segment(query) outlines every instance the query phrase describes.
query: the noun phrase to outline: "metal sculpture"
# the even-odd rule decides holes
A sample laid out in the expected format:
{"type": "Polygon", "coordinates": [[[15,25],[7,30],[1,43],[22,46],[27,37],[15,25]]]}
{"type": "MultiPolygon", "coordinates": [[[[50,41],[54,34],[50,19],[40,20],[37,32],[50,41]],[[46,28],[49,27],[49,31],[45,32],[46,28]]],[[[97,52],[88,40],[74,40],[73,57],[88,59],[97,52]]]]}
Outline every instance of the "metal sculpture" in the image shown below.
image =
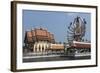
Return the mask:
{"type": "Polygon", "coordinates": [[[67,38],[68,42],[77,41],[82,42],[80,41],[84,41],[83,37],[85,36],[86,27],[86,23],[85,19],[80,18],[82,17],[77,16],[74,20],[75,21],[71,22],[69,26],[68,25],[67,38]]]}

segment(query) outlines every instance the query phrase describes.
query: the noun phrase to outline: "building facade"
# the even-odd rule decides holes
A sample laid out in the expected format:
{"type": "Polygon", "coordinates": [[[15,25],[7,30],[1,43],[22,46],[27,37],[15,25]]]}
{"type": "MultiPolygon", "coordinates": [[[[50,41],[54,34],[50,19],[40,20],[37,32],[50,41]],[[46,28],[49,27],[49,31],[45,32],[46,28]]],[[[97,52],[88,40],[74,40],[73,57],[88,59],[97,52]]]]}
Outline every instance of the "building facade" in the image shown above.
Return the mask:
{"type": "Polygon", "coordinates": [[[89,42],[85,42],[73,41],[73,42],[69,44],[69,43],[67,44],[55,43],[54,34],[53,34],[49,32],[45,29],[41,28],[36,28],[30,31],[26,31],[25,34],[24,42],[25,44],[24,49],[23,51],[27,53],[34,53],[36,55],[45,55],[43,54],[49,55],[50,53],[50,55],[54,54],[58,54],[61,55],[61,54],[69,56],[73,56],[77,55],[81,56],[82,54],[82,56],[86,55],[90,55],[91,49],[91,43],[89,42]]]}
{"type": "Polygon", "coordinates": [[[62,44],[57,44],[55,43],[54,34],[53,34],[49,32],[45,29],[41,28],[36,28],[30,31],[26,31],[25,34],[24,42],[25,44],[25,48],[26,52],[42,53],[49,53],[52,52],[50,53],[55,52],[61,51],[61,53],[64,49],[64,45],[62,44]]]}

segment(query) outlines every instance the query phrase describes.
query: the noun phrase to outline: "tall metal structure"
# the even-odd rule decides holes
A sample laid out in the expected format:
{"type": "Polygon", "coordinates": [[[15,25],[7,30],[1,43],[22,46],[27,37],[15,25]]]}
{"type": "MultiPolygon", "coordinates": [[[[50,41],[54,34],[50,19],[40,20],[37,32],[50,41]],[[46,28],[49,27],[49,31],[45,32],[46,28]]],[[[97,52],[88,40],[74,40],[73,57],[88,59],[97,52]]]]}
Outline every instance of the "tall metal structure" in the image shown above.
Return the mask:
{"type": "Polygon", "coordinates": [[[78,16],[74,19],[73,23],[72,21],[68,27],[67,36],[67,38],[69,46],[67,48],[67,52],[65,53],[69,56],[78,57],[84,56],[88,56],[90,59],[91,47],[91,43],[84,40],[84,38],[86,31],[86,24],[87,24],[85,20],[85,19],[82,18],[78,16]]]}
{"type": "Polygon", "coordinates": [[[84,40],[83,38],[85,35],[86,27],[86,23],[85,19],[80,18],[82,17],[77,16],[74,20],[73,23],[72,21],[68,27],[67,35],[67,39],[69,43],[73,41],[79,41],[80,42],[84,40]]]}

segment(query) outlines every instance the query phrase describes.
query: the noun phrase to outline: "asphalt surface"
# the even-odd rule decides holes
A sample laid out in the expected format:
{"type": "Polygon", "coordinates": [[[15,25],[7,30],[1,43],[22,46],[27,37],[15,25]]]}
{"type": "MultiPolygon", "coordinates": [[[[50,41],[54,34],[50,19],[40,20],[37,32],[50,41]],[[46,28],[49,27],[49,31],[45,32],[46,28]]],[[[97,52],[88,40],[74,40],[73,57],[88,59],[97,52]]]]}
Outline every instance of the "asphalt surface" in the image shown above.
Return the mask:
{"type": "Polygon", "coordinates": [[[87,56],[75,57],[62,56],[57,56],[55,57],[46,57],[34,58],[23,58],[23,62],[25,63],[32,62],[39,62],[52,61],[62,61],[67,60],[65,61],[69,60],[67,61],[72,60],[82,60],[91,59],[91,56],[87,56]]]}

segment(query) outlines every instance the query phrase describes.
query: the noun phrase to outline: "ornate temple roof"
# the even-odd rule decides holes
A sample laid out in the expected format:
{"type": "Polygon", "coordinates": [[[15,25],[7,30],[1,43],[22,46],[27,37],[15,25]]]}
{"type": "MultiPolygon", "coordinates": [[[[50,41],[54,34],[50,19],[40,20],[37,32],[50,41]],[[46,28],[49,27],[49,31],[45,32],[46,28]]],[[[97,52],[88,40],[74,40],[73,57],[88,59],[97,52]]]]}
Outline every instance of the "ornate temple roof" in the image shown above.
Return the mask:
{"type": "Polygon", "coordinates": [[[32,31],[26,31],[25,36],[25,40],[23,40],[29,42],[38,41],[42,41],[55,42],[54,37],[54,35],[46,30],[47,29],[39,28],[35,28],[35,29],[30,30],[32,31]]]}

